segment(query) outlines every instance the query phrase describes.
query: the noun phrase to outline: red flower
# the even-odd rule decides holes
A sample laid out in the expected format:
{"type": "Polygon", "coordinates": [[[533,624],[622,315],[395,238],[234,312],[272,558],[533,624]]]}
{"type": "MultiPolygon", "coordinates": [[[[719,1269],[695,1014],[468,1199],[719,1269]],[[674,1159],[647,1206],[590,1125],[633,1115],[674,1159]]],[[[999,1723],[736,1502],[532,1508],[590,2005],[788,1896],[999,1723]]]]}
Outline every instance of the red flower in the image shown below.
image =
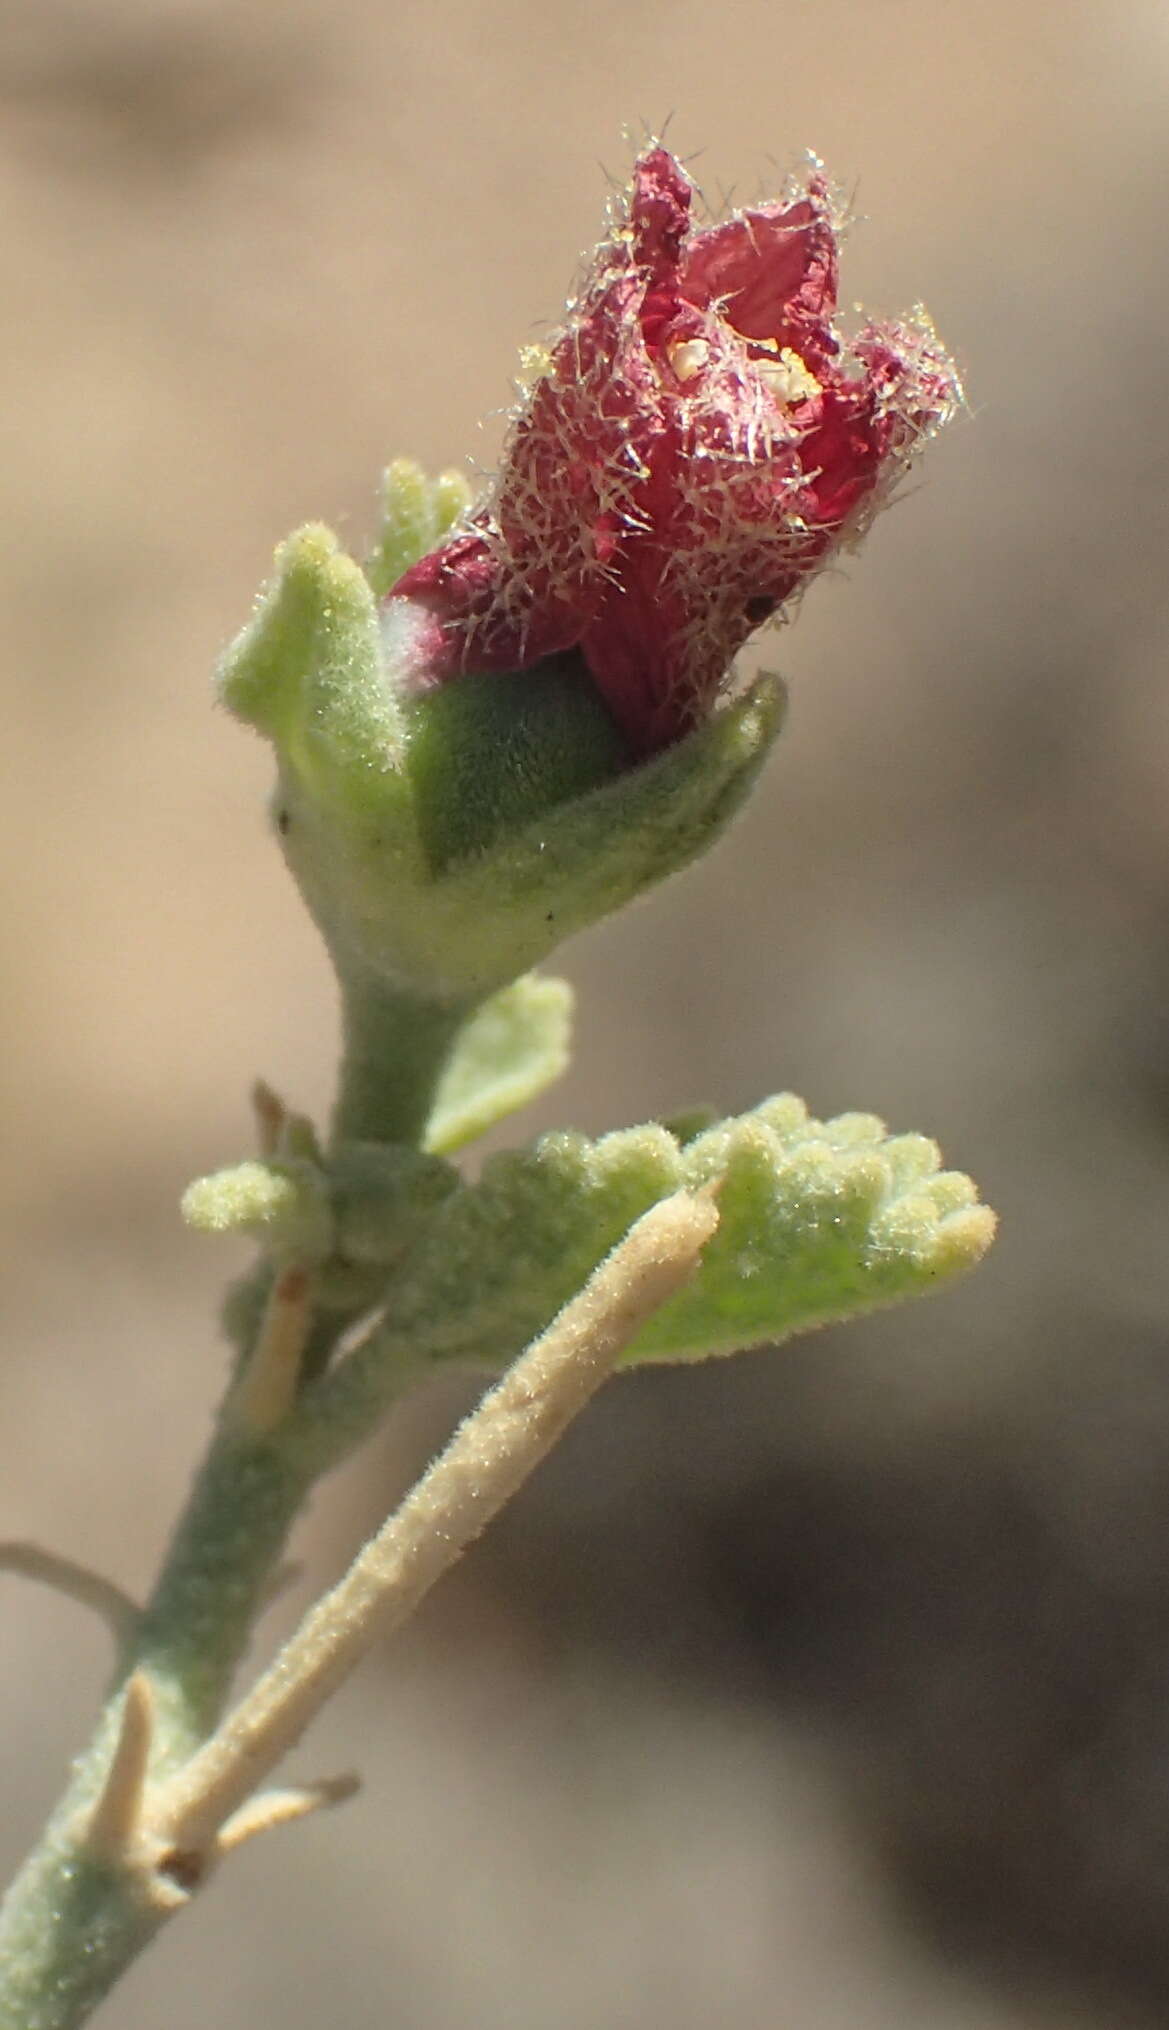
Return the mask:
{"type": "Polygon", "coordinates": [[[950,415],[962,396],[956,373],[924,315],[864,328],[849,345],[835,330],[838,215],[818,164],[801,191],[697,229],[691,224],[692,185],[670,153],[655,147],[637,163],[627,207],[615,220],[512,428],[494,487],[470,523],[401,577],[390,599],[413,602],[417,681],[426,686],[466,672],[521,668],[575,646],[637,753],[650,753],[678,738],[708,715],[737,651],[753,630],[787,604],[834,551],[858,538],[919,444],[950,415]]]}

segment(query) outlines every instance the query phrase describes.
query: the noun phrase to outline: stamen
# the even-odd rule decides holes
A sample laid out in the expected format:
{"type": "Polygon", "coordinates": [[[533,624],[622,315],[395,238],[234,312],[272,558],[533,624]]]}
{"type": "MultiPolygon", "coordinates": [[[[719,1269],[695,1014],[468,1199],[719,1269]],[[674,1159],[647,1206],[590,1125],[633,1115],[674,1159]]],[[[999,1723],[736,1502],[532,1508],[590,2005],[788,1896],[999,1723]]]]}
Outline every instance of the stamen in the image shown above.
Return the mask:
{"type": "Polygon", "coordinates": [[[757,360],[753,362],[756,373],[777,401],[786,407],[809,399],[822,392],[821,384],[811,372],[802,358],[793,348],[785,347],[780,352],[777,360],[757,360]]]}
{"type": "Polygon", "coordinates": [[[710,349],[709,343],[705,339],[696,338],[688,340],[680,340],[666,346],[667,358],[678,380],[684,384],[688,383],[699,374],[708,361],[710,349]]]}

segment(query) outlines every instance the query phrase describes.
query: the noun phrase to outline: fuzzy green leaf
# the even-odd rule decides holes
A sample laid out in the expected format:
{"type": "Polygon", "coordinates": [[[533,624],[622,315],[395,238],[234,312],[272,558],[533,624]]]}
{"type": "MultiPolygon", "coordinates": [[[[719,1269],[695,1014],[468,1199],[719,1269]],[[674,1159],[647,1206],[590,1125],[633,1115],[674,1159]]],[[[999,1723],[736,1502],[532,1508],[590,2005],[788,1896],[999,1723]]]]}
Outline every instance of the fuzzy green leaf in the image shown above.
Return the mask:
{"type": "Polygon", "coordinates": [[[307,1161],[264,1161],[251,1159],[194,1181],[182,1196],[181,1211],[185,1222],[197,1230],[212,1234],[236,1232],[255,1237],[277,1252],[297,1253],[310,1260],[322,1258],[332,1246],[333,1226],[324,1176],[314,1163],[307,1161]]]}
{"type": "Polygon", "coordinates": [[[569,1061],[573,992],[565,980],[527,975],[490,998],[465,1025],[439,1083],[425,1139],[426,1149],[446,1155],[480,1136],[494,1123],[520,1108],[566,1071],[569,1061]]]}
{"type": "Polygon", "coordinates": [[[529,1149],[491,1158],[477,1184],[458,1191],[439,1211],[389,1287],[388,1304],[399,1333],[415,1322],[436,1357],[474,1358],[497,1367],[542,1328],[645,1209],[681,1185],[718,1184],[720,1227],[692,1284],[659,1313],[630,1349],[627,1360],[691,1360],[747,1348],[933,1289],[980,1259],[993,1236],[994,1219],[966,1177],[941,1170],[937,1146],[920,1136],[888,1137],[876,1117],[852,1114],[824,1123],[811,1119],[800,1101],[784,1095],[706,1132],[684,1147],[658,1124],[612,1134],[595,1143],[569,1132],[544,1136],[529,1149]]]}
{"type": "Polygon", "coordinates": [[[249,1160],[194,1181],[184,1193],[180,1209],[188,1225],[210,1234],[237,1232],[256,1238],[271,1257],[294,1256],[317,1269],[317,1301],[330,1310],[371,1307],[377,1303],[388,1270],[408,1250],[441,1203],[459,1188],[458,1173],[440,1157],[402,1145],[343,1140],[322,1160],[249,1160]]]}
{"type": "Polygon", "coordinates": [[[844,1319],[915,1294],[924,1294],[979,1261],[994,1235],[994,1214],[979,1203],[973,1182],[960,1173],[942,1170],[939,1148],[923,1136],[888,1137],[876,1117],[851,1114],[823,1124],[809,1119],[798,1102],[783,1096],[698,1138],[683,1154],[687,1183],[719,1180],[720,1225],[693,1283],[652,1319],[629,1352],[630,1361],[697,1359],[783,1339],[817,1325],[844,1319]]]}

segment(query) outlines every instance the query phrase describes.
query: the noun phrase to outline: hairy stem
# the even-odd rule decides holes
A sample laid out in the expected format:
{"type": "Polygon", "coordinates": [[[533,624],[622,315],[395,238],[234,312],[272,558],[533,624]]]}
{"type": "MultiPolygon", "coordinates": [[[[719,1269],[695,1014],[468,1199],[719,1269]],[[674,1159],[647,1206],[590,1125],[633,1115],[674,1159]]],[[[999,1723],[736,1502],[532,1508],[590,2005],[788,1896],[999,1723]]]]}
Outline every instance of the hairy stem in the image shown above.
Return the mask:
{"type": "Polygon", "coordinates": [[[318,1603],[266,1673],[216,1734],[168,1784],[160,1809],[168,1840],[183,1848],[202,1849],[284,1755],[376,1637],[398,1626],[529,1476],[596,1391],[643,1322],[686,1282],[718,1222],[712,1199],[679,1193],[651,1208],[548,1329],[490,1391],[398,1510],[368,1544],[339,1584],[318,1603]]]}
{"type": "Polygon", "coordinates": [[[214,1442],[174,1537],[158,1583],[123,1654],[118,1682],[101,1715],[96,1732],[40,1844],[13,1883],[0,1912],[0,2030],[70,2030],[84,2021],[125,1967],[146,1946],[161,1922],[161,1913],[140,1899],[100,1847],[95,1852],[81,1839],[87,1816],[103,1792],[120,1740],[125,1681],[132,1671],[146,1669],[154,1693],[153,1774],[180,1765],[215,1725],[292,1520],[307,1490],[304,1471],[291,1469],[275,1445],[221,1433],[214,1442]]]}
{"type": "Polygon", "coordinates": [[[689,1275],[718,1218],[709,1197],[680,1194],[652,1209],[454,1439],[450,1448],[331,1595],[311,1612],[282,1657],[210,1741],[235,1667],[279,1556],[288,1527],[320,1463],[300,1441],[282,1450],[278,1436],[248,1436],[224,1419],[126,1661],[126,1673],[104,1710],[96,1735],[42,1841],[13,1885],[0,1914],[0,2030],[76,2030],[185,1896],[182,1872],[190,1862],[189,1888],[219,1852],[255,1831],[296,1814],[338,1787],[259,1801],[250,1824],[245,1801],[367,1646],[372,1633],[402,1619],[548,1451],[646,1319],[689,1275]]]}
{"type": "Polygon", "coordinates": [[[225,1429],[213,1445],[173,1539],[163,1570],[142,1618],[129,1666],[146,1668],[154,1683],[158,1712],[158,1748],[168,1766],[191,1752],[216,1723],[293,1521],[308,1493],[309,1479],[274,1438],[253,1438],[225,1429]]]}
{"type": "MultiPolygon", "coordinates": [[[[103,1849],[87,1844],[85,1830],[124,1744],[125,1686],[137,1677],[150,1685],[150,1777],[155,1780],[182,1765],[215,1727],[294,1519],[317,1475],[373,1429],[352,1424],[327,1456],[239,1418],[250,1363],[272,1322],[266,1312],[232,1382],[213,1440],[174,1533],[159,1579],[140,1617],[124,1622],[117,1675],[89,1747],[77,1761],[64,1796],[0,1907],[0,2030],[75,2030],[154,1935],[165,1913],[158,1902],[143,1898],[103,1849]]],[[[434,1021],[432,1010],[364,985],[345,994],[345,1044],[337,1112],[337,1134],[417,1140],[429,1116],[435,1085],[464,1011],[434,1021]],[[381,1050],[389,1051],[390,1072],[377,1063],[381,1050]]],[[[307,1367],[314,1372],[326,1362],[328,1350],[310,1330],[307,1367]]],[[[274,1133],[276,1104],[263,1108],[262,1132],[274,1133]]],[[[383,1375],[382,1408],[395,1381],[383,1375]]],[[[414,1369],[404,1362],[397,1378],[403,1383],[414,1369]]]]}
{"type": "Polygon", "coordinates": [[[336,1140],[348,1139],[419,1144],[430,1115],[435,1088],[458,1032],[476,1005],[474,998],[450,1002],[424,1001],[365,971],[350,971],[341,976],[343,1039],[343,1057],[333,1131],[336,1140]]]}

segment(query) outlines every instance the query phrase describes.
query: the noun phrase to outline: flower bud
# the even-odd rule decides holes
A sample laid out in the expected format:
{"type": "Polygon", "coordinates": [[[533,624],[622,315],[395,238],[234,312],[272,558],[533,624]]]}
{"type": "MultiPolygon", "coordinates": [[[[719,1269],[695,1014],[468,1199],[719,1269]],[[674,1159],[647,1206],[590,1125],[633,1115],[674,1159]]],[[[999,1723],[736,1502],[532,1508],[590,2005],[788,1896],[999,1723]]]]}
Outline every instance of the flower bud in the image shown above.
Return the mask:
{"type": "Polygon", "coordinates": [[[746,794],[779,727],[780,689],[768,678],[669,749],[637,765],[579,655],[571,652],[526,670],[470,677],[448,687],[418,688],[408,631],[384,631],[371,585],[326,529],[311,527],[288,540],[278,555],[276,576],[220,668],[220,692],[230,709],[273,740],[279,766],[273,813],[286,858],[343,977],[356,970],[442,1004],[471,1004],[521,974],[567,936],[619,907],[712,844],[746,794]]]}
{"type": "Polygon", "coordinates": [[[818,162],[784,196],[701,227],[693,223],[694,190],[678,161],[656,146],[638,161],[629,190],[511,426],[498,477],[472,519],[402,574],[389,599],[389,626],[399,638],[412,638],[417,683],[440,684],[473,672],[527,668],[574,648],[637,756],[656,752],[707,720],[725,689],[735,654],[759,624],[782,613],[835,552],[856,543],[914,454],[962,401],[958,377],[924,312],[864,328],[848,343],[835,324],[840,209],[818,162]]]}
{"type": "Polygon", "coordinates": [[[274,741],[280,769],[274,814],[288,860],[340,969],[463,1010],[523,972],[566,936],[618,907],[710,846],[750,788],[781,720],[777,683],[735,684],[733,658],[754,629],[785,609],[834,552],[857,539],[913,454],[961,400],[957,375],[924,316],[865,328],[848,344],[835,326],[839,214],[819,164],[782,199],[695,227],[691,184],[677,161],[657,146],[637,163],[630,190],[513,419],[498,478],[474,512],[451,474],[431,484],[406,460],[388,468],[382,537],[363,573],[319,527],[300,532],[280,552],[277,576],[221,669],[224,701],[274,741]]]}

